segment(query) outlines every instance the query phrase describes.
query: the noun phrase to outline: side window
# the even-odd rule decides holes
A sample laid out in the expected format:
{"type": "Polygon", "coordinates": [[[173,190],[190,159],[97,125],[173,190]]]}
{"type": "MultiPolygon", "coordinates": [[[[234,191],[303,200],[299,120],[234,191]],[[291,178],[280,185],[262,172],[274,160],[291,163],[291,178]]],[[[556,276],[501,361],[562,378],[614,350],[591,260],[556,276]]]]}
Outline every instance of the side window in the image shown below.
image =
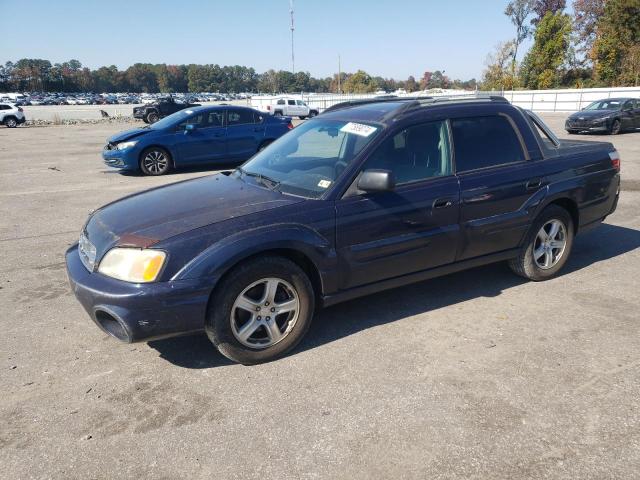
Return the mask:
{"type": "Polygon", "coordinates": [[[296,101],[296,105],[301,106],[305,105],[304,104],[302,101],[298,100],[296,101]]]}
{"type": "Polygon", "coordinates": [[[193,115],[187,118],[178,124],[177,129],[179,130],[183,130],[187,124],[191,124],[195,125],[200,128],[206,126],[207,119],[208,115],[207,113],[198,113],[200,114],[193,115]]]}
{"type": "Polygon", "coordinates": [[[277,101],[277,105],[285,105],[285,100],[283,99],[281,99],[277,101]]]}
{"type": "Polygon", "coordinates": [[[452,174],[450,149],[446,122],[438,121],[417,125],[404,130],[385,140],[365,163],[364,169],[383,169],[393,171],[397,185],[423,180],[434,177],[446,176],[452,174]]]}
{"type": "Polygon", "coordinates": [[[294,100],[288,100],[288,105],[296,105],[296,101],[294,100]]]}
{"type": "Polygon", "coordinates": [[[224,110],[216,110],[208,112],[207,127],[219,127],[223,126],[224,122],[224,110]]]}
{"type": "Polygon", "coordinates": [[[228,117],[228,126],[254,123],[253,116],[253,111],[246,109],[239,109],[237,110],[228,110],[227,119],[228,117]]]}
{"type": "Polygon", "coordinates": [[[457,119],[451,120],[456,164],[456,170],[460,172],[523,161],[525,157],[519,140],[507,118],[503,116],[487,116],[483,117],[457,119]]]}

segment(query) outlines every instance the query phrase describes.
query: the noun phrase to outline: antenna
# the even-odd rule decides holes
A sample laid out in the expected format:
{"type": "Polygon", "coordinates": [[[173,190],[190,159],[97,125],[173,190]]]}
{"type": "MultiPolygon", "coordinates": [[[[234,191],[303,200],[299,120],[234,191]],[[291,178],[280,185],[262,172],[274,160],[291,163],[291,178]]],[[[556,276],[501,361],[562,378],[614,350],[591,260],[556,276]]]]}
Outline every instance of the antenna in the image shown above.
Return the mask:
{"type": "Polygon", "coordinates": [[[292,73],[295,73],[295,69],[294,48],[294,32],[295,28],[294,23],[294,0],[290,0],[290,16],[291,44],[291,53],[292,69],[292,73]]]}

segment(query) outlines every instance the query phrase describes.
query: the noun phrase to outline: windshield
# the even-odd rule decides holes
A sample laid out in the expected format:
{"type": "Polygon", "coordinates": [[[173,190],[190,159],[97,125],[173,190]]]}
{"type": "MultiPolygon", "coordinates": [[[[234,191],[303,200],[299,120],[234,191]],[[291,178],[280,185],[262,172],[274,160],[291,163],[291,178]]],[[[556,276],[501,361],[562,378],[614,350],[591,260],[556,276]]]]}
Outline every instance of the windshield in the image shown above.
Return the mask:
{"type": "Polygon", "coordinates": [[[619,110],[622,105],[622,101],[618,100],[603,100],[594,102],[587,106],[584,110],[619,110]]]}
{"type": "Polygon", "coordinates": [[[260,152],[236,171],[236,175],[247,178],[279,191],[309,198],[319,198],[328,190],[354,158],[379,132],[380,127],[357,123],[331,120],[315,119],[300,125],[260,152]]]}
{"type": "Polygon", "coordinates": [[[194,111],[190,109],[181,110],[170,115],[150,125],[149,128],[159,130],[166,128],[171,127],[183,120],[187,117],[194,113],[194,111]]]}

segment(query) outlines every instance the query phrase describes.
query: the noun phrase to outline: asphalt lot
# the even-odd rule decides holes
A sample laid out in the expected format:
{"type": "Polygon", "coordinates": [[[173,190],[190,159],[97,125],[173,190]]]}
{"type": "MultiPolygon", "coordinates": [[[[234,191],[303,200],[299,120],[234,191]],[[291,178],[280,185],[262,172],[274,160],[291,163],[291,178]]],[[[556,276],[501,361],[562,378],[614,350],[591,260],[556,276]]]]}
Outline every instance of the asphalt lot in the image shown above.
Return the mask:
{"type": "MultiPolygon", "coordinates": [[[[8,479],[47,478],[281,479],[462,478],[485,479],[636,479],[640,470],[640,285],[640,132],[613,137],[581,136],[582,140],[612,140],[622,154],[623,190],[617,212],[601,227],[579,237],[562,276],[544,283],[528,283],[515,276],[502,264],[479,268],[346,303],[321,311],[303,344],[283,360],[250,368],[230,363],[214,350],[204,335],[129,345],[118,342],[97,330],[68,288],[62,257],[91,210],[131,192],[211,173],[203,170],[176,173],[163,178],[124,176],[106,170],[98,156],[107,136],[126,126],[104,124],[0,129],[0,328],[0,476],[8,479]]],[[[545,115],[552,128],[560,135],[563,115],[545,115]]]]}

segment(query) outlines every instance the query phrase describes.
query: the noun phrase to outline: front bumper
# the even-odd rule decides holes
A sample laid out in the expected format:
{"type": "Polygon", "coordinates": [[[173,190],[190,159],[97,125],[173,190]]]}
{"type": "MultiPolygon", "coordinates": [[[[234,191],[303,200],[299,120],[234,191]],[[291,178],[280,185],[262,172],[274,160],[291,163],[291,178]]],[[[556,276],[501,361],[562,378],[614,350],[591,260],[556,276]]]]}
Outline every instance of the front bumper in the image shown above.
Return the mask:
{"type": "Polygon", "coordinates": [[[120,281],[94,272],[89,272],[81,262],[77,244],[67,250],[66,255],[67,272],[71,287],[76,297],[94,322],[105,332],[125,342],[134,342],[174,336],[203,330],[208,301],[213,285],[198,279],[194,279],[143,284],[137,284],[120,281]]]}
{"type": "Polygon", "coordinates": [[[123,170],[136,170],[139,168],[137,154],[134,148],[129,148],[124,150],[112,149],[108,149],[105,147],[102,152],[102,157],[105,165],[123,170]]]}
{"type": "Polygon", "coordinates": [[[593,121],[573,121],[569,120],[565,122],[565,128],[567,131],[590,132],[607,132],[609,129],[608,122],[607,120],[593,121]]]}

